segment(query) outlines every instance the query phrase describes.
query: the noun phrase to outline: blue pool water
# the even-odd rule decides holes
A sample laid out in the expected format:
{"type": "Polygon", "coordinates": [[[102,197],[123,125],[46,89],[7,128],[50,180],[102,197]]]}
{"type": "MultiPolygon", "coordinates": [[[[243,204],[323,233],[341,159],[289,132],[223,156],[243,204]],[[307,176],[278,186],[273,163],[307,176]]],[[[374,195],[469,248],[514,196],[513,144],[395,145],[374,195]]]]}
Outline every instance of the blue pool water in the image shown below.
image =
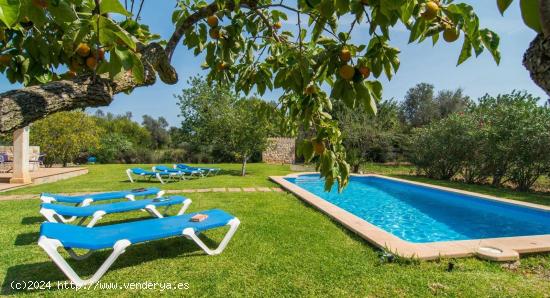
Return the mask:
{"type": "Polygon", "coordinates": [[[550,234],[550,211],[520,206],[431,188],[377,177],[352,177],[347,188],[341,194],[334,189],[330,192],[324,192],[324,180],[320,179],[318,175],[303,175],[296,178],[285,178],[290,182],[363,219],[404,240],[417,243],[457,240],[462,240],[550,234]]]}

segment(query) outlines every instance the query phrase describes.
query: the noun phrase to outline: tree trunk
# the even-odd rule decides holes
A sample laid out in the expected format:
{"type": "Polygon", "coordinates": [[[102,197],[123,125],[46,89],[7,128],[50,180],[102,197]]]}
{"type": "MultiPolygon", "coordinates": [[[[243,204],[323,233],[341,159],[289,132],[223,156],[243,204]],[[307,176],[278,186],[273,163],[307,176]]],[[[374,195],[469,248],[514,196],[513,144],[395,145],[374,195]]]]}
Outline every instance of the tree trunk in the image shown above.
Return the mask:
{"type": "Polygon", "coordinates": [[[532,80],[550,96],[550,37],[546,37],[542,34],[538,34],[531,43],[524,55],[523,62],[524,66],[529,72],[532,80]]]}
{"type": "Polygon", "coordinates": [[[246,174],[246,166],[248,157],[244,157],[242,161],[241,174],[241,176],[245,176],[246,174]]]}
{"type": "Polygon", "coordinates": [[[100,76],[93,76],[89,74],[83,74],[71,80],[63,80],[35,86],[31,86],[6,92],[0,94],[0,133],[7,133],[26,126],[35,121],[55,112],[73,110],[78,108],[106,106],[112,102],[114,94],[130,91],[137,87],[154,85],[157,73],[163,82],[170,84],[174,84],[178,81],[177,74],[170,64],[163,47],[156,43],[145,46],[141,45],[137,48],[141,54],[145,72],[145,80],[136,84],[131,73],[124,73],[115,80],[100,76]]]}

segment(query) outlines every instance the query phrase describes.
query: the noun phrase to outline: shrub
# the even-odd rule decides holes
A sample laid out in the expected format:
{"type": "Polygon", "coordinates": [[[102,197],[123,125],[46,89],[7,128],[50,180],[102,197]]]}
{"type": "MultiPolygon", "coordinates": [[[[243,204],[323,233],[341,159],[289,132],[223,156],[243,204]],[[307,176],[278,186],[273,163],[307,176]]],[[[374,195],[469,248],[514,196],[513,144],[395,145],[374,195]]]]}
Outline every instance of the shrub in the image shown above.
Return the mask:
{"type": "Polygon", "coordinates": [[[416,165],[417,169],[428,177],[438,179],[449,179],[456,175],[462,168],[463,162],[470,153],[468,147],[464,145],[469,142],[469,135],[463,132],[470,130],[473,122],[465,115],[454,114],[442,120],[433,123],[424,128],[415,129],[413,133],[411,147],[412,152],[410,158],[412,163],[416,165]]]}

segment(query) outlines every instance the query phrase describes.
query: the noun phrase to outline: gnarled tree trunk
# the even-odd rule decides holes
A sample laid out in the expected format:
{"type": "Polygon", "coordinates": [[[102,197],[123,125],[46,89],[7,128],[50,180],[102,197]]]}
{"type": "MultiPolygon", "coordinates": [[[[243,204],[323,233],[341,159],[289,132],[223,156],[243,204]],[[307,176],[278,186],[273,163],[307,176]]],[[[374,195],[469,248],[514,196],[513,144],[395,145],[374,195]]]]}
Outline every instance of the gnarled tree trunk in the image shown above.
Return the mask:
{"type": "Polygon", "coordinates": [[[542,33],[538,34],[532,42],[523,57],[523,63],[527,70],[528,70],[533,81],[540,87],[550,96],[550,1],[544,0],[540,0],[539,5],[539,10],[541,22],[542,33]]]}

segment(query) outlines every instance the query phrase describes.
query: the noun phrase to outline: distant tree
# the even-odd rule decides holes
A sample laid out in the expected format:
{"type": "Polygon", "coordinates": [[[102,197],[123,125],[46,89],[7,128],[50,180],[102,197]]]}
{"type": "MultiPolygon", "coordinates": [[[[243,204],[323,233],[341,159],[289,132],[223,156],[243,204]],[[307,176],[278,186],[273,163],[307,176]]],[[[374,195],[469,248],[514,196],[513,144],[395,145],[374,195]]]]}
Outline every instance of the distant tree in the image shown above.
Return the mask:
{"type": "Polygon", "coordinates": [[[391,100],[380,102],[378,113],[376,116],[350,108],[342,104],[335,105],[333,114],[339,125],[342,132],[343,143],[346,149],[347,162],[350,164],[353,172],[358,172],[362,164],[368,161],[383,162],[395,158],[394,151],[400,149],[402,141],[401,126],[399,119],[399,106],[395,101],[391,100]]]}
{"type": "Polygon", "coordinates": [[[434,86],[427,83],[420,83],[408,90],[403,101],[400,106],[400,112],[402,121],[412,127],[420,127],[428,124],[432,122],[446,117],[457,112],[464,112],[471,103],[470,97],[464,95],[461,88],[454,90],[441,90],[435,96],[434,86]]]}
{"type": "Polygon", "coordinates": [[[466,111],[468,107],[472,104],[472,102],[469,97],[463,94],[463,89],[459,88],[455,90],[443,90],[439,91],[437,96],[435,99],[437,105],[439,109],[439,119],[444,118],[454,113],[466,111]]]}
{"type": "Polygon", "coordinates": [[[182,94],[176,96],[181,110],[180,116],[183,120],[181,131],[183,137],[187,142],[191,143],[193,148],[207,150],[213,152],[219,156],[229,156],[242,163],[241,175],[246,175],[246,165],[252,155],[265,149],[268,136],[277,135],[281,132],[277,128],[281,118],[275,105],[258,99],[239,99],[237,95],[224,86],[210,86],[199,77],[194,77],[189,80],[190,87],[183,90],[182,94]]]}
{"type": "Polygon", "coordinates": [[[152,144],[153,148],[158,149],[164,148],[170,145],[171,142],[170,135],[167,129],[170,126],[164,117],[160,117],[156,119],[148,115],[143,115],[143,119],[142,123],[143,127],[149,131],[151,135],[152,144]]]}
{"type": "Polygon", "coordinates": [[[47,155],[45,161],[48,166],[55,163],[62,163],[64,167],[69,163],[74,161],[81,152],[100,146],[100,136],[103,132],[101,128],[97,124],[94,117],[89,116],[83,112],[79,111],[73,111],[71,112],[60,112],[47,117],[34,123],[31,130],[30,138],[32,143],[40,146],[42,151],[47,155]]]}
{"type": "Polygon", "coordinates": [[[99,126],[101,126],[106,131],[110,133],[122,135],[125,138],[135,146],[144,147],[150,147],[152,142],[151,139],[151,135],[149,131],[136,122],[131,120],[131,113],[129,112],[119,115],[115,115],[111,113],[96,113],[96,120],[99,126]]]}
{"type": "Polygon", "coordinates": [[[404,100],[401,104],[401,115],[404,122],[413,127],[419,127],[427,124],[439,118],[439,110],[434,98],[434,86],[427,83],[420,83],[408,90],[405,96],[404,100]]]}

